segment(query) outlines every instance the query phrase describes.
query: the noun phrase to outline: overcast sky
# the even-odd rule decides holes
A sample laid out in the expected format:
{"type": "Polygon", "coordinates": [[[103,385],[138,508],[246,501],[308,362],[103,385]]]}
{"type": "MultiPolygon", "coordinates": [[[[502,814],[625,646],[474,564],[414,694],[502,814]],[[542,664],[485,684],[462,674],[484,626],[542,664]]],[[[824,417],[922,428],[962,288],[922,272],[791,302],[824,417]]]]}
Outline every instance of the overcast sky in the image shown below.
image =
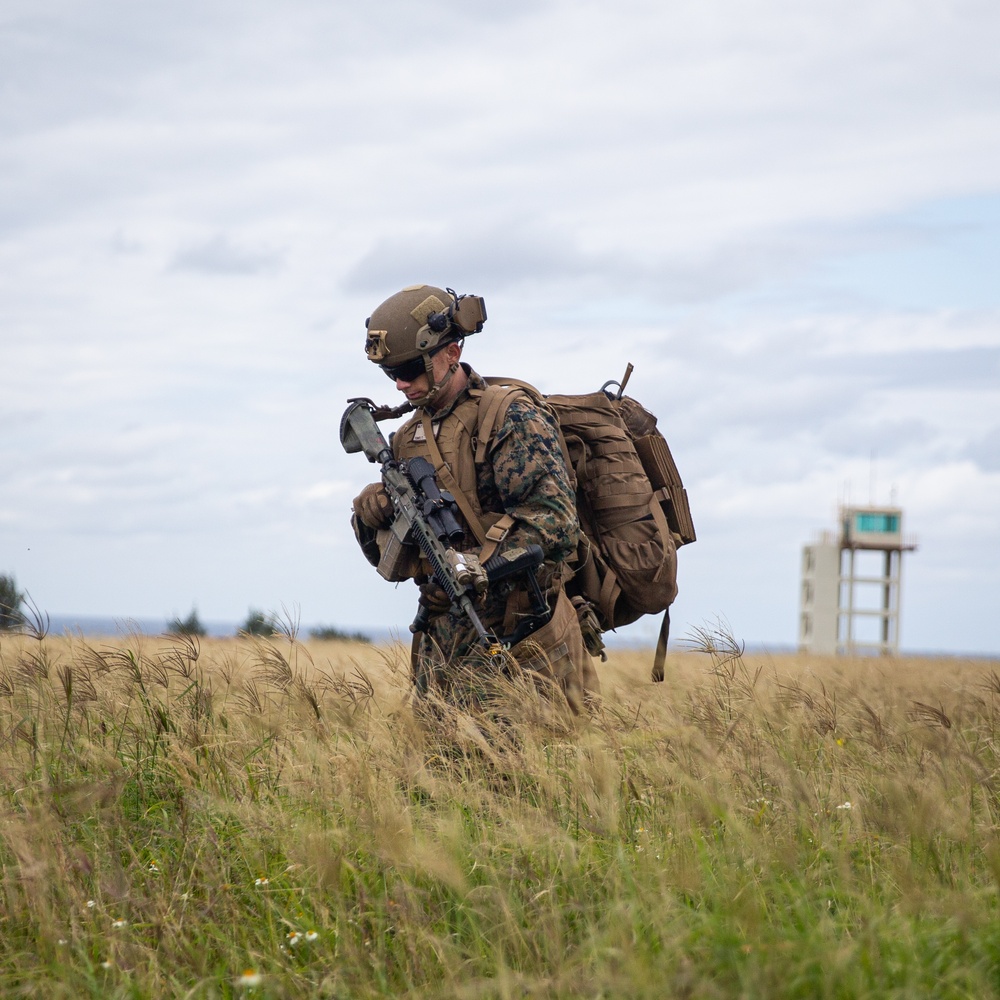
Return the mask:
{"type": "Polygon", "coordinates": [[[363,356],[364,317],[398,287],[423,281],[485,296],[490,319],[465,352],[479,372],[524,377],[545,391],[588,391],[636,364],[629,390],[658,415],[687,485],[700,540],[682,551],[673,637],[722,619],[747,644],[791,645],[797,640],[800,546],[834,523],[838,501],[898,501],[921,548],[904,562],[903,648],[1000,653],[1000,6],[993,0],[709,0],[705,2],[345,2],[4,0],[0,21],[0,566],[49,613],[161,618],[196,608],[203,619],[241,621],[249,608],[298,608],[304,623],[405,626],[413,613],[413,585],[386,585],[360,556],[347,524],[350,500],[374,472],[361,456],[342,453],[337,426],[349,395],[391,400],[395,390],[363,356]]]}

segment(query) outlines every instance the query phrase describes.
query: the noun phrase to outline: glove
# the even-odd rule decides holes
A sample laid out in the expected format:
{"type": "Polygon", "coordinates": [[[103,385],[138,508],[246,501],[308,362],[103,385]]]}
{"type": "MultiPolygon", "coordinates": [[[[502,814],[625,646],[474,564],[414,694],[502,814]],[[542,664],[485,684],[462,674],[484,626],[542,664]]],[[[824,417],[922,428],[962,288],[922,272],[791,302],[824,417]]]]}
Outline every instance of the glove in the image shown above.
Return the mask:
{"type": "Polygon", "coordinates": [[[375,530],[388,527],[393,519],[393,508],[392,503],[382,483],[368,484],[353,501],[353,509],[358,519],[368,527],[375,530]]]}
{"type": "Polygon", "coordinates": [[[430,580],[420,585],[419,589],[420,593],[419,604],[426,608],[432,616],[446,613],[451,608],[451,602],[446,593],[436,582],[430,580]]]}

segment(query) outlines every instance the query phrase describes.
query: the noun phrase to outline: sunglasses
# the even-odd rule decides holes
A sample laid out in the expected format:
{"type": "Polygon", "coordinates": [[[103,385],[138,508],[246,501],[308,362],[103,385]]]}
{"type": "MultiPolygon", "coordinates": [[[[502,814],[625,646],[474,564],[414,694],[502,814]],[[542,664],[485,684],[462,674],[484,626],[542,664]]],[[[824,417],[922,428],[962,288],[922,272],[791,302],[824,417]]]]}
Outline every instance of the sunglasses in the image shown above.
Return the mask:
{"type": "MultiPolygon", "coordinates": [[[[399,380],[405,382],[412,382],[421,375],[426,374],[426,370],[423,355],[396,366],[380,366],[383,372],[393,381],[399,380]]],[[[430,356],[434,356],[448,344],[445,344],[435,348],[429,352],[430,356]]]]}

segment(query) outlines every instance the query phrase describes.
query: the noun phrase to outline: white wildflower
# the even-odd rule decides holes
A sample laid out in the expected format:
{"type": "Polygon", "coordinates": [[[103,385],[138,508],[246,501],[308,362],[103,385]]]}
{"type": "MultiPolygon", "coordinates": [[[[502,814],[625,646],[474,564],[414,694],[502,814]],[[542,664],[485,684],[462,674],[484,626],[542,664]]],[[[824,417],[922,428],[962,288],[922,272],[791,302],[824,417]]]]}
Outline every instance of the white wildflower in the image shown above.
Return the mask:
{"type": "Polygon", "coordinates": [[[262,975],[253,969],[246,969],[235,979],[235,986],[242,987],[252,988],[260,985],[262,981],[262,975]]]}

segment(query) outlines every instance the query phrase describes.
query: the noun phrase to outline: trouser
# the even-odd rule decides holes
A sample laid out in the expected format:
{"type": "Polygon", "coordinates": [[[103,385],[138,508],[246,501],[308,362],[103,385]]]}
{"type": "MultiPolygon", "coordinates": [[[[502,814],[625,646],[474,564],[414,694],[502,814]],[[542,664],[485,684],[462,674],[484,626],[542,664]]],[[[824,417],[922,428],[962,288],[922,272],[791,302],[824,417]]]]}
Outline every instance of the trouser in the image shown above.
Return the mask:
{"type": "Polygon", "coordinates": [[[585,647],[576,611],[565,592],[560,589],[550,622],[510,651],[522,669],[533,672],[558,684],[574,714],[580,715],[600,694],[600,684],[590,656],[585,647]]]}
{"type": "MultiPolygon", "coordinates": [[[[526,676],[538,678],[544,691],[557,687],[574,715],[582,715],[600,695],[600,683],[590,655],[586,650],[575,608],[561,587],[554,602],[552,616],[547,624],[512,648],[509,654],[526,676]]],[[[449,701],[472,707],[489,698],[490,678],[489,664],[481,652],[462,656],[449,655],[449,649],[455,649],[455,641],[442,627],[432,627],[432,633],[421,636],[413,645],[412,665],[418,693],[423,694],[433,691],[449,701]]],[[[511,616],[516,618],[516,606],[511,616]]]]}

